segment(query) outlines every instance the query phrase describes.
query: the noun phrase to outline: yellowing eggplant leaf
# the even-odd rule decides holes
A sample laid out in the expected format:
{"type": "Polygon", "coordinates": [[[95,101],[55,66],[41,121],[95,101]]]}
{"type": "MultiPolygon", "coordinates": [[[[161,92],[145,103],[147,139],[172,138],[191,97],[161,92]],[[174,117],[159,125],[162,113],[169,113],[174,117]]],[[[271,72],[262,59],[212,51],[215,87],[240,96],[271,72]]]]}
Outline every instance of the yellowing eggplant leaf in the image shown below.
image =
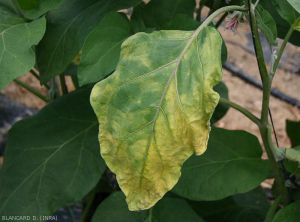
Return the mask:
{"type": "Polygon", "coordinates": [[[100,123],[100,129],[99,138],[101,146],[101,154],[110,169],[116,174],[118,183],[125,195],[130,210],[142,210],[152,207],[167,191],[171,190],[178,181],[182,164],[188,158],[195,152],[198,156],[206,150],[210,128],[210,119],[219,99],[219,95],[212,89],[221,79],[221,53],[222,39],[219,33],[212,27],[203,27],[194,32],[186,31],[160,31],[149,34],[143,33],[136,34],[125,41],[122,45],[120,60],[116,70],[111,76],[95,85],[91,95],[91,102],[100,123]]]}

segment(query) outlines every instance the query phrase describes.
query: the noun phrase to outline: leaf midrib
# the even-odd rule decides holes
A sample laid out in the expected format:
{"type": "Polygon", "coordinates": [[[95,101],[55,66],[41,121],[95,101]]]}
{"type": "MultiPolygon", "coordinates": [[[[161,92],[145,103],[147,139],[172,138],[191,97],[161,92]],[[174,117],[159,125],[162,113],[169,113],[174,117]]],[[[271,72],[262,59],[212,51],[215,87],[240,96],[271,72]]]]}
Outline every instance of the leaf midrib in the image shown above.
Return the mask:
{"type": "Polygon", "coordinates": [[[198,35],[206,26],[203,27],[201,26],[193,32],[186,45],[182,51],[177,59],[175,59],[176,63],[175,69],[173,73],[170,76],[168,80],[164,89],[158,105],[157,108],[155,115],[153,119],[153,124],[151,136],[148,138],[146,150],[143,163],[142,168],[139,179],[139,187],[141,187],[142,181],[144,177],[142,176],[144,173],[146,163],[149,153],[149,151],[153,137],[155,129],[156,121],[159,115],[163,102],[164,99],[170,86],[171,82],[177,75],[178,69],[183,58],[186,52],[192,44],[194,40],[198,37],[198,35]]]}

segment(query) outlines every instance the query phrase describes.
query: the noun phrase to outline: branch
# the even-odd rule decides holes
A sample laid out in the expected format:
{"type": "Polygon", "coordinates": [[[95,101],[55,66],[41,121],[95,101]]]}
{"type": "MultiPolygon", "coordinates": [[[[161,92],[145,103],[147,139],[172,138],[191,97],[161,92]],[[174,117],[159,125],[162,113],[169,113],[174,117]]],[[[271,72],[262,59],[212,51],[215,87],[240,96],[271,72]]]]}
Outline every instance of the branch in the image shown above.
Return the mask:
{"type": "Polygon", "coordinates": [[[48,98],[40,93],[39,91],[23,82],[17,79],[15,79],[14,82],[28,91],[34,95],[42,100],[47,103],[50,101],[49,98],[48,98]]]}
{"type": "Polygon", "coordinates": [[[220,103],[227,105],[233,108],[238,111],[244,115],[254,123],[258,126],[260,126],[260,122],[259,118],[258,118],[245,108],[235,103],[223,98],[220,98],[220,103]]]}

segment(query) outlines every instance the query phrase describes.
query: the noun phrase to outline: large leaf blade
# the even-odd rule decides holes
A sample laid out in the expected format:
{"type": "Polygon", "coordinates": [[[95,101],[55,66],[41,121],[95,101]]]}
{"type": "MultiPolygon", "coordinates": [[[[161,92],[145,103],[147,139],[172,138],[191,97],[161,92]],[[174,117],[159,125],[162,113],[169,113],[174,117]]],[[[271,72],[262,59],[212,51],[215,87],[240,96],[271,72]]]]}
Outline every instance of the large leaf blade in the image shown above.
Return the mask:
{"type": "Polygon", "coordinates": [[[5,155],[5,163],[1,171],[0,196],[0,214],[7,216],[13,215],[28,216],[45,216],[50,215],[60,208],[80,200],[95,186],[105,168],[104,164],[98,154],[97,131],[97,122],[92,110],[88,102],[88,98],[90,93],[90,88],[78,91],[60,99],[44,108],[40,113],[33,117],[18,123],[13,127],[9,134],[8,145],[5,155]]]}
{"type": "Polygon", "coordinates": [[[40,71],[42,74],[42,80],[47,81],[52,77],[63,72],[79,52],[87,36],[100,21],[107,12],[114,11],[132,6],[141,1],[139,0],[84,0],[86,1],[78,0],[64,0],[60,6],[60,7],[49,12],[47,16],[47,28],[45,36],[39,45],[37,52],[38,56],[37,60],[40,71]]]}
{"type": "Polygon", "coordinates": [[[263,222],[265,219],[268,210],[271,204],[267,201],[266,193],[259,187],[247,193],[235,195],[221,200],[215,201],[198,201],[200,202],[192,201],[188,201],[192,207],[198,214],[200,216],[207,221],[212,222],[241,222],[239,221],[248,222],[263,222]]]}
{"type": "Polygon", "coordinates": [[[267,161],[261,160],[262,151],[257,138],[250,134],[242,131],[231,131],[223,129],[214,128],[211,133],[207,152],[203,155],[199,157],[191,157],[184,165],[182,171],[182,175],[178,183],[174,189],[174,193],[192,200],[205,200],[209,201],[222,199],[235,194],[248,192],[256,187],[270,175],[270,167],[267,161]]]}
{"type": "Polygon", "coordinates": [[[119,222],[121,217],[122,222],[155,222],[159,221],[166,222],[183,222],[181,221],[190,222],[204,222],[193,210],[184,199],[175,198],[167,197],[163,199],[154,207],[150,211],[132,212],[128,211],[125,200],[124,196],[121,192],[117,192],[112,194],[100,204],[93,217],[92,222],[119,222]]]}
{"type": "Polygon", "coordinates": [[[51,10],[54,9],[59,6],[59,4],[63,1],[61,0],[42,0],[44,1],[34,0],[27,1],[21,0],[17,0],[17,2],[21,10],[25,17],[31,19],[35,19],[46,13],[51,10]]]}
{"type": "Polygon", "coordinates": [[[222,39],[217,31],[210,26],[195,32],[183,31],[162,31],[149,34],[139,33],[129,38],[123,43],[120,60],[115,73],[94,87],[91,97],[91,102],[100,123],[100,131],[99,138],[101,146],[101,153],[109,168],[116,173],[118,182],[126,197],[130,210],[137,210],[149,208],[155,204],[162,196],[176,184],[180,176],[180,169],[183,162],[195,152],[199,155],[205,151],[210,130],[209,121],[219,98],[218,94],[214,92],[212,88],[221,79],[221,55],[222,39]]]}
{"type": "Polygon", "coordinates": [[[106,77],[109,73],[113,72],[116,67],[119,57],[122,43],[125,39],[131,35],[131,28],[128,20],[126,15],[115,12],[111,13],[108,13],[89,35],[86,40],[82,49],[80,64],[78,68],[78,80],[80,85],[86,84],[99,81],[106,77]]]}
{"type": "Polygon", "coordinates": [[[27,23],[21,18],[16,15],[8,9],[0,5],[0,88],[5,86],[14,79],[24,74],[30,70],[34,66],[35,62],[35,55],[34,51],[32,47],[37,44],[41,39],[45,31],[45,19],[41,18],[32,22],[27,23]]]}
{"type": "Polygon", "coordinates": [[[138,20],[142,22],[145,26],[158,29],[165,29],[172,21],[174,19],[179,15],[183,16],[182,15],[186,16],[186,19],[193,19],[193,15],[194,11],[196,5],[194,0],[153,0],[146,4],[141,4],[134,8],[132,19],[134,20],[138,20]]]}

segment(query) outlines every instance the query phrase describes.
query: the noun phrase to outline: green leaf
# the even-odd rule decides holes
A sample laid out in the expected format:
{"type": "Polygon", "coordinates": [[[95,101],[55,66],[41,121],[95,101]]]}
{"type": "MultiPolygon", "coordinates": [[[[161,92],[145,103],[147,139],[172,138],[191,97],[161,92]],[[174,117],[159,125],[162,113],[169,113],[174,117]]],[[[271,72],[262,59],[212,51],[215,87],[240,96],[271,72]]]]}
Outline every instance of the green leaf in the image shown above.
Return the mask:
{"type": "Polygon", "coordinates": [[[300,165],[300,145],[292,148],[286,149],[286,157],[287,159],[295,161],[299,163],[300,165]]]}
{"type": "Polygon", "coordinates": [[[273,222],[299,222],[300,214],[300,200],[297,201],[289,205],[278,211],[278,213],[276,214],[274,219],[273,222]]]}
{"type": "Polygon", "coordinates": [[[199,28],[200,23],[192,18],[192,17],[186,14],[176,14],[171,20],[164,25],[163,29],[170,30],[185,30],[189,31],[190,30],[195,30],[198,26],[199,28]]]}
{"type": "Polygon", "coordinates": [[[21,10],[25,17],[31,19],[35,19],[39,17],[49,11],[58,7],[62,0],[41,0],[43,1],[37,0],[25,0],[27,1],[21,0],[17,0],[17,2],[21,10]]]}
{"type": "Polygon", "coordinates": [[[50,11],[47,16],[47,29],[44,37],[38,47],[38,56],[37,60],[40,72],[42,73],[42,81],[44,82],[48,81],[52,77],[63,72],[79,52],[82,47],[87,36],[100,21],[107,12],[115,11],[135,5],[142,0],[64,0],[58,9],[50,11]]]}
{"type": "Polygon", "coordinates": [[[291,25],[300,17],[299,13],[295,10],[294,9],[287,1],[288,0],[274,0],[272,2],[275,8],[281,17],[285,20],[291,25]]]}
{"type": "Polygon", "coordinates": [[[192,200],[215,200],[222,199],[231,195],[235,194],[248,192],[259,185],[264,180],[269,176],[270,169],[268,162],[261,159],[262,151],[259,142],[256,137],[243,131],[231,131],[223,129],[214,128],[211,133],[207,151],[205,154],[199,157],[192,157],[185,163],[182,169],[182,175],[178,183],[174,189],[174,193],[192,200]]]}
{"type": "Polygon", "coordinates": [[[172,22],[173,19],[178,18],[178,14],[186,15],[185,19],[189,18],[193,20],[193,15],[195,7],[195,1],[193,0],[152,0],[147,4],[141,4],[134,8],[132,19],[135,20],[135,19],[142,20],[146,27],[150,27],[158,29],[164,29],[172,23],[174,24],[174,21],[172,22]]]}
{"type": "Polygon", "coordinates": [[[295,147],[286,149],[285,157],[286,157],[285,161],[284,162],[285,166],[288,171],[294,175],[299,176],[300,176],[300,145],[295,147]]]}
{"type": "Polygon", "coordinates": [[[160,31],[149,34],[143,33],[136,34],[126,40],[122,46],[120,60],[115,73],[94,87],[91,97],[91,102],[100,122],[100,135],[101,153],[108,166],[116,175],[120,187],[126,195],[130,210],[138,210],[150,208],[168,191],[176,184],[180,176],[180,171],[182,163],[195,152],[198,156],[206,150],[208,137],[210,129],[209,125],[210,119],[219,99],[218,94],[211,89],[221,80],[221,55],[222,39],[217,31],[211,27],[202,27],[195,32],[185,31],[160,31]]]}
{"type": "Polygon", "coordinates": [[[291,142],[292,146],[295,146],[300,145],[300,121],[296,122],[295,121],[287,120],[286,123],[286,130],[291,142]]]}
{"type": "Polygon", "coordinates": [[[45,31],[45,18],[42,18],[29,23],[28,23],[20,17],[15,14],[8,9],[0,5],[0,88],[2,88],[14,79],[24,74],[30,70],[34,66],[35,62],[35,54],[32,46],[38,44],[43,35],[45,31]]]}
{"type": "Polygon", "coordinates": [[[290,3],[291,7],[292,5],[294,9],[299,13],[300,13],[300,1],[298,0],[286,0],[290,3]]]}
{"type": "MultiPolygon", "coordinates": [[[[219,103],[215,110],[211,119],[211,122],[214,123],[218,121],[223,118],[226,114],[229,108],[228,106],[223,104],[219,103]]],[[[224,82],[221,82],[215,86],[214,89],[215,91],[219,93],[220,97],[227,99],[229,98],[228,91],[228,89],[224,82]]]]}
{"type": "Polygon", "coordinates": [[[266,195],[260,187],[256,189],[244,194],[239,194],[222,200],[216,201],[208,201],[210,202],[202,201],[200,202],[190,201],[190,204],[195,211],[203,218],[207,221],[212,222],[254,222],[263,222],[265,218],[267,211],[269,207],[269,203],[266,197],[266,195]]]}
{"type": "Polygon", "coordinates": [[[5,155],[5,162],[2,170],[0,188],[0,215],[44,216],[50,215],[60,208],[71,203],[81,200],[98,182],[105,168],[104,164],[98,154],[99,146],[97,142],[97,121],[88,101],[90,89],[83,89],[61,98],[50,104],[42,110],[35,116],[19,122],[15,124],[9,134],[8,143],[5,155]]]}
{"type": "Polygon", "coordinates": [[[200,24],[200,22],[196,21],[194,18],[189,15],[185,14],[175,14],[172,19],[164,23],[165,24],[161,27],[147,27],[142,18],[144,11],[140,10],[138,11],[136,10],[132,16],[130,21],[131,25],[132,28],[135,33],[138,32],[145,32],[149,33],[159,29],[168,30],[184,30],[188,31],[195,30],[200,24]]]}
{"type": "Polygon", "coordinates": [[[294,158],[298,158],[296,157],[299,156],[300,148],[300,120],[299,122],[295,122],[290,120],[287,120],[286,123],[286,130],[292,144],[293,148],[287,149],[286,152],[286,156],[287,156],[292,159],[295,159],[295,161],[288,160],[286,159],[284,160],[284,164],[287,170],[294,175],[299,176],[300,176],[300,172],[299,163],[300,161],[296,162],[298,161],[294,158]]]}
{"type": "MultiPolygon", "coordinates": [[[[272,1],[266,0],[261,0],[260,3],[263,7],[265,9],[271,14],[277,25],[277,30],[278,36],[279,38],[284,39],[290,27],[297,18],[297,12],[291,7],[289,5],[286,1],[287,0],[276,0],[272,1]]],[[[289,42],[298,46],[300,46],[300,32],[294,32],[291,37],[289,41],[289,42]]]]}
{"type": "Polygon", "coordinates": [[[200,6],[204,7],[202,6],[204,5],[208,7],[212,10],[214,11],[222,7],[229,5],[239,5],[243,4],[243,1],[241,0],[231,0],[227,1],[223,0],[201,0],[200,2],[200,6]]]}
{"type": "Polygon", "coordinates": [[[259,5],[256,8],[256,13],[258,25],[259,28],[263,33],[270,44],[272,45],[276,44],[277,32],[276,22],[275,22],[273,18],[269,12],[259,5]]]}
{"type": "Polygon", "coordinates": [[[80,85],[96,82],[103,79],[110,73],[115,70],[120,55],[121,45],[124,40],[131,35],[131,30],[129,22],[127,18],[124,14],[120,14],[116,12],[111,13],[107,14],[88,37],[84,44],[82,51],[81,57],[81,61],[78,69],[78,78],[80,85]]]}
{"type": "Polygon", "coordinates": [[[112,194],[105,200],[101,203],[93,217],[92,222],[119,222],[120,220],[123,222],[184,222],[204,222],[193,210],[184,199],[172,198],[168,197],[163,199],[152,209],[148,211],[132,212],[128,211],[124,196],[121,192],[117,192],[112,194]]]}

